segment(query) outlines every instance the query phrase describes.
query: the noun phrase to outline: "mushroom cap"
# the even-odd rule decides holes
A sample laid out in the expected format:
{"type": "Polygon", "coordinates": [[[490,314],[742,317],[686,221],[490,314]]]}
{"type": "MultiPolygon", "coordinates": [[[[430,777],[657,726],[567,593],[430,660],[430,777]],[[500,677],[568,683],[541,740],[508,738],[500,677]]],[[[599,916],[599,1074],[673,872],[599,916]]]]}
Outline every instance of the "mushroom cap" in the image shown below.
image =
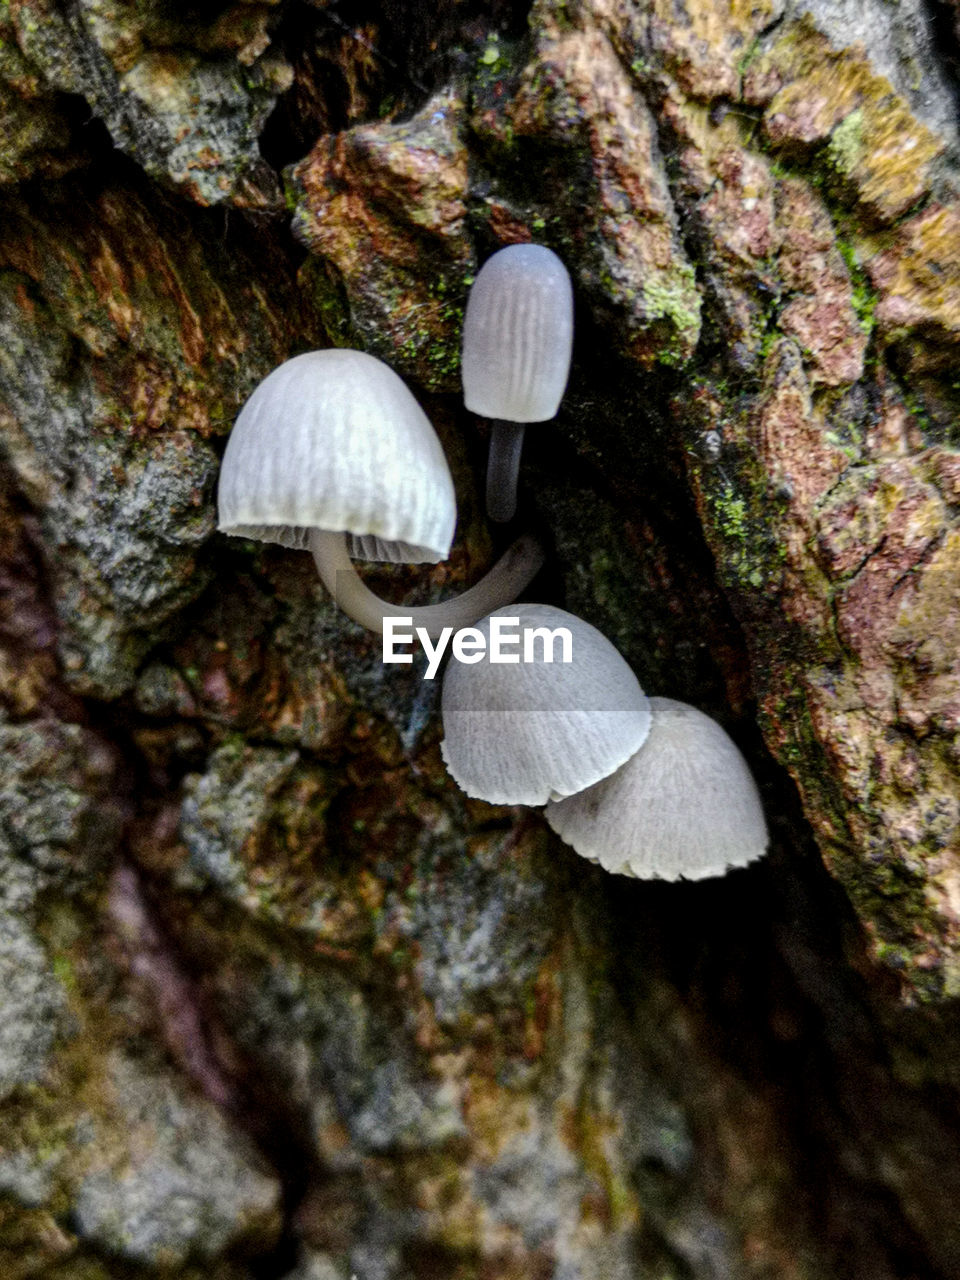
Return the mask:
{"type": "Polygon", "coordinates": [[[483,264],[469,292],[463,327],[462,376],[466,408],[482,416],[521,423],[544,421],[555,416],[567,382],[571,357],[573,326],[573,297],[570,276],[560,259],[548,247],[534,244],[513,244],[496,252],[483,264]]]}
{"type": "Polygon", "coordinates": [[[552,828],[580,854],[611,872],[647,879],[699,879],[719,875],[760,858],[767,850],[768,832],[757,787],[742,754],[719,724],[696,708],[668,698],[651,697],[652,723],[649,736],[642,748],[614,773],[578,794],[548,805],[544,814],[552,828]]]}
{"type": "Polygon", "coordinates": [[[455,491],[444,453],[432,425],[401,378],[383,362],[366,353],[342,348],[300,354],[276,368],[258,385],[238,415],[227,444],[219,479],[219,528],[224,533],[304,548],[309,528],[344,531],[358,539],[352,550],[406,563],[437,562],[448,556],[456,521],[455,491]]]}
{"type": "MultiPolygon", "coordinates": [[[[632,670],[610,641],[590,624],[560,609],[539,604],[519,604],[495,611],[476,625],[488,641],[482,662],[467,664],[452,658],[444,678],[441,704],[445,736],[440,749],[449,772],[467,795],[493,803],[538,805],[582,789],[613,771],[643,744],[650,727],[649,702],[632,670]],[[572,638],[572,663],[562,663],[558,644],[553,662],[543,661],[544,645],[532,636],[538,661],[508,664],[490,662],[490,622],[493,617],[519,618],[519,632],[534,628],[568,628],[572,638]]],[[[523,643],[506,651],[523,656],[523,643]]]]}

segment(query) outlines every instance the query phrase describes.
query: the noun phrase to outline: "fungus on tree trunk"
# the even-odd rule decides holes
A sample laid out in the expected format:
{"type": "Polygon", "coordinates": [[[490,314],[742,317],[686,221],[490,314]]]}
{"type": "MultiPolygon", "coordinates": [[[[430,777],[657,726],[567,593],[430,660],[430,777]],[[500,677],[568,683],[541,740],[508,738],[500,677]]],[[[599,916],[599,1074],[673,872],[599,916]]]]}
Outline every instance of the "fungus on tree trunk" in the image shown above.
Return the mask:
{"type": "Polygon", "coordinates": [[[537,805],[582,790],[610,773],[641,747],[650,728],[649,702],[631,668],[608,639],[586,621],[553,606],[526,603],[499,610],[476,626],[486,641],[481,660],[468,664],[453,659],[445,672],[442,696],[444,739],[440,747],[449,773],[469,796],[493,803],[537,805]],[[496,619],[517,618],[521,639],[515,662],[492,660],[491,634],[496,619]],[[571,662],[551,660],[545,654],[554,652],[551,634],[562,628],[570,634],[571,662]],[[527,642],[533,649],[533,662],[523,648],[527,642]]]}
{"type": "MultiPolygon", "coordinates": [[[[383,618],[398,608],[376,597],[361,581],[350,559],[350,551],[400,563],[437,563],[449,556],[456,520],[455,490],[442,448],[430,422],[403,381],[385,363],[361,351],[332,349],[305,353],[287,361],[260,382],[241,411],[228,441],[218,485],[219,527],[222,532],[311,550],[322,580],[343,610],[365,627],[380,632],[383,618]]],[[[543,557],[538,541],[528,535],[514,543],[481,581],[458,598],[421,609],[402,606],[403,612],[435,637],[445,626],[462,627],[514,599],[539,570],[543,557]]]]}
{"type": "Polygon", "coordinates": [[[464,320],[462,360],[462,376],[466,408],[492,421],[486,491],[488,516],[494,521],[505,522],[513,518],[525,424],[554,418],[568,380],[572,346],[573,298],[569,274],[557,255],[543,245],[515,243],[496,252],[483,264],[470,290],[464,320]]]}
{"type": "Polygon", "coordinates": [[[616,771],[581,792],[547,805],[545,815],[552,828],[580,854],[608,871],[648,879],[698,879],[717,876],[762,857],[768,846],[767,826],[756,784],[740,751],[717,722],[692,706],[665,697],[650,698],[652,721],[649,735],[641,748],[616,771]]]}

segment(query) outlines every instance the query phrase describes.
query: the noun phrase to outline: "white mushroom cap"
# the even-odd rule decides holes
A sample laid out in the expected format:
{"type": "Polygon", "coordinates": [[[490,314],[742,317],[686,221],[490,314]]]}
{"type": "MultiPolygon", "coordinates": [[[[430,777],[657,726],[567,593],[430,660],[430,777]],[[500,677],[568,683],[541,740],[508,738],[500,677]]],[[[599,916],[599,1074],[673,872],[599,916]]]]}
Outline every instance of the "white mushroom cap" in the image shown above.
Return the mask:
{"type": "Polygon", "coordinates": [[[652,723],[649,736],[642,748],[610,776],[578,794],[548,805],[544,815],[553,829],[581,855],[600,864],[607,871],[649,879],[699,879],[719,875],[760,858],[767,850],[768,832],[757,787],[742,754],[718,723],[692,706],[668,698],[651,697],[652,723]]]}
{"type": "Polygon", "coordinates": [[[533,244],[514,244],[498,251],[483,264],[470,290],[464,319],[462,365],[465,407],[481,416],[520,423],[539,422],[555,416],[566,385],[571,357],[573,326],[573,298],[570,278],[562,262],[548,247],[533,244]]]}
{"type": "Polygon", "coordinates": [[[360,540],[356,551],[406,563],[439,562],[448,556],[456,521],[455,492],[443,450],[431,424],[400,377],[375,357],[358,351],[331,349],[298,355],[278,367],[259,384],[239,414],[228,441],[220,475],[218,501],[221,532],[304,548],[310,528],[347,532],[360,540]]]}
{"type": "MultiPolygon", "coordinates": [[[[471,665],[452,659],[445,674],[442,696],[444,739],[440,748],[450,774],[467,795],[494,803],[536,805],[581,790],[609,774],[640,748],[650,728],[650,705],[633,672],[614,646],[595,627],[564,611],[547,605],[519,604],[498,610],[476,625],[488,642],[482,661],[471,665]],[[495,617],[520,619],[510,633],[530,633],[537,661],[510,664],[490,662],[490,623],[495,617]],[[531,633],[537,628],[568,628],[572,638],[572,663],[562,663],[560,643],[554,645],[554,662],[543,661],[545,645],[531,633]]],[[[504,651],[523,656],[523,642],[504,651]]]]}

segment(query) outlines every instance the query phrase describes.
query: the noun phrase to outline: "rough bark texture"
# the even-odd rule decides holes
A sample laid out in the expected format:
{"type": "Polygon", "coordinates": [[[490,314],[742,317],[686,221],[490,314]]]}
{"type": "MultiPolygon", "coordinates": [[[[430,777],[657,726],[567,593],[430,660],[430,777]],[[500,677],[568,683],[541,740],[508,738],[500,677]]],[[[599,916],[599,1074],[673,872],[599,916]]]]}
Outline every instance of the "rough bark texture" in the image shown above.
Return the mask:
{"type": "Polygon", "coordinates": [[[886,0],[537,0],[529,11],[501,0],[171,5],[160,0],[10,0],[0,6],[0,1193],[0,1275],[71,1280],[919,1280],[960,1275],[960,391],[960,263],[955,5],[886,0]],[[395,599],[424,599],[476,577],[497,551],[478,505],[485,429],[462,410],[458,389],[460,319],[471,272],[499,244],[531,238],[556,248],[575,279],[575,370],[557,423],[529,429],[521,498],[552,548],[534,595],[582,614],[621,647],[649,691],[694,702],[729,727],[759,777],[774,839],[767,861],[718,881],[673,885],[626,883],[588,865],[550,834],[538,813],[468,802],[444,774],[435,689],[415,668],[383,668],[376,643],[335,611],[305,556],[214,535],[217,459],[240,403],[271,367],[301,350],[338,343],[374,351],[410,380],[439,430],[457,480],[461,524],[449,565],[372,575],[395,599]]]}

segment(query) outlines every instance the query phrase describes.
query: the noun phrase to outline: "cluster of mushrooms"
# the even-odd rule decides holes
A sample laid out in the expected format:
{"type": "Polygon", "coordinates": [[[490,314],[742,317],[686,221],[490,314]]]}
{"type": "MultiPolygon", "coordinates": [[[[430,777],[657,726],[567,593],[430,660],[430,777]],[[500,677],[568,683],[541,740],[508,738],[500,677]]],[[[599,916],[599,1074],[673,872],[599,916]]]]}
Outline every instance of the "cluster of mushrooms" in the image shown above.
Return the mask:
{"type": "MultiPolygon", "coordinates": [[[[386,364],[361,351],[331,349],[302,354],[284,363],[259,384],[239,414],[227,444],[219,482],[219,529],[226,533],[311,550],[320,578],[345,613],[376,634],[398,610],[433,639],[470,626],[489,642],[492,618],[518,618],[520,634],[540,639],[540,660],[490,662],[490,643],[470,661],[450,660],[442,687],[443,759],[452,777],[469,796],[497,804],[544,806],[547,822],[577,852],[609,871],[641,878],[700,879],[752,862],[766,852],[768,833],[757,788],[743,756],[719,724],[693,707],[667,698],[648,698],[623,656],[595,627],[558,608],[540,604],[514,604],[542,567],[544,552],[534,536],[521,535],[478,583],[454,599],[418,608],[391,604],[377,597],[357,575],[353,559],[436,564],[449,556],[457,516],[453,482],[436,432],[406,385],[386,364]],[[562,627],[571,637],[570,661],[553,661],[549,633],[562,627]]],[[[466,408],[491,421],[486,493],[489,518],[502,523],[513,519],[524,425],[554,418],[566,386],[572,349],[573,303],[569,274],[554,252],[540,245],[521,244],[501,249],[484,264],[471,288],[464,321],[462,372],[466,408]]]]}

